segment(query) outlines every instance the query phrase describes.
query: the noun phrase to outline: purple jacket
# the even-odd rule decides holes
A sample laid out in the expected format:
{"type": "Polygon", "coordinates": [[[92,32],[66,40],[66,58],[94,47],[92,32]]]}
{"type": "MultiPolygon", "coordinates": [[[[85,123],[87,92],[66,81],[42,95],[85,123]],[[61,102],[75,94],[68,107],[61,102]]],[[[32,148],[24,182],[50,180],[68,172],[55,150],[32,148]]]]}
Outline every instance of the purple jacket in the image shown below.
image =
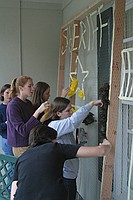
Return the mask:
{"type": "Polygon", "coordinates": [[[40,123],[34,116],[33,118],[34,108],[32,104],[29,100],[23,101],[17,97],[15,97],[9,104],[8,102],[7,111],[7,141],[10,146],[15,147],[21,147],[28,146],[28,141],[30,130],[34,127],[39,123],[40,123]]]}

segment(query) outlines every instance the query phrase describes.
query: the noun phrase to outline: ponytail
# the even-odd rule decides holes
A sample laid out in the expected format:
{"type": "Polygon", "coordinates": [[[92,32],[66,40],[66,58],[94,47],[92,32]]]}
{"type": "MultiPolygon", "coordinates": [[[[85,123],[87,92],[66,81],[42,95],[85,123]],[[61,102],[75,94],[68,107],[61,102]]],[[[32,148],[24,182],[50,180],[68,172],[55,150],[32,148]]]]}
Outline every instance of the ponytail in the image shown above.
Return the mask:
{"type": "Polygon", "coordinates": [[[16,96],[17,96],[16,83],[17,78],[14,78],[11,83],[10,94],[11,99],[12,99],[16,96]]]}

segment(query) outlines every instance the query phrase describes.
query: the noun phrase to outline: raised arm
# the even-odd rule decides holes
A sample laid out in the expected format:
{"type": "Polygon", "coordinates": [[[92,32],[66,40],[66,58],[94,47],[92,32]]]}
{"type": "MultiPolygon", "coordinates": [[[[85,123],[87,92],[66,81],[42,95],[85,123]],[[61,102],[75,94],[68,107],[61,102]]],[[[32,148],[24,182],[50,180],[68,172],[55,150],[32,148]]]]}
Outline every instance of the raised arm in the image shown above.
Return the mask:
{"type": "Polygon", "coordinates": [[[55,129],[58,133],[58,137],[62,136],[63,135],[67,134],[75,130],[85,118],[88,114],[90,110],[91,110],[93,106],[98,106],[98,105],[102,106],[103,105],[101,100],[95,100],[97,101],[92,101],[81,107],[75,112],[71,115],[73,116],[60,120],[53,121],[48,125],[51,127],[55,129]]]}
{"type": "Polygon", "coordinates": [[[41,112],[43,112],[46,108],[47,110],[47,103],[43,102],[45,103],[42,103],[40,107],[35,111],[27,121],[25,119],[24,121],[25,111],[21,109],[17,106],[14,107],[14,108],[10,106],[9,108],[8,106],[7,119],[8,122],[7,125],[8,132],[9,132],[13,131],[11,129],[13,126],[14,128],[18,133],[24,137],[28,137],[26,136],[29,135],[30,130],[35,127],[38,123],[40,123],[38,119],[37,119],[41,112]],[[8,125],[11,124],[10,126],[8,125]]]}
{"type": "Polygon", "coordinates": [[[112,146],[110,142],[108,140],[104,139],[103,141],[104,142],[98,145],[100,146],[88,146],[90,147],[85,146],[81,146],[78,150],[76,156],[77,157],[85,158],[94,157],[101,157],[107,155],[110,151],[112,146]]]}
{"type": "Polygon", "coordinates": [[[41,113],[49,108],[49,104],[46,100],[46,102],[42,103],[38,109],[37,109],[33,115],[35,118],[39,118],[38,117],[41,113]]]}
{"type": "Polygon", "coordinates": [[[62,89],[61,97],[66,97],[68,93],[70,90],[70,88],[68,87],[66,87],[62,89]]]}

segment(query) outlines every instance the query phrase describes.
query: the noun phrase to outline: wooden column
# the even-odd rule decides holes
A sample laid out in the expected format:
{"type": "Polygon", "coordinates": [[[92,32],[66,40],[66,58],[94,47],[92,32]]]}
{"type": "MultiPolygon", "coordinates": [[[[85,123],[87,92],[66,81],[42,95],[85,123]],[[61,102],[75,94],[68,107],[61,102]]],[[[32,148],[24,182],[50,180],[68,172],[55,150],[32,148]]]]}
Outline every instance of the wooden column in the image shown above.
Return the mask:
{"type": "Polygon", "coordinates": [[[57,90],[58,88],[57,95],[60,96],[62,91],[62,90],[64,87],[64,77],[65,63],[66,51],[68,43],[67,36],[67,29],[63,28],[65,29],[61,29],[60,38],[60,46],[59,59],[58,74],[58,85],[57,90]]]}
{"type": "Polygon", "coordinates": [[[120,92],[120,88],[121,68],[121,53],[123,45],[124,24],[125,3],[125,0],[116,0],[115,3],[114,24],[114,39],[113,44],[112,65],[111,77],[110,90],[110,102],[108,114],[107,136],[107,137],[111,142],[113,147],[112,148],[111,152],[104,158],[103,169],[103,173],[101,191],[101,200],[109,200],[111,199],[112,187],[113,176],[114,168],[115,145],[116,141],[116,134],[118,119],[118,105],[119,101],[118,97],[120,92]]]}
{"type": "MultiPolygon", "coordinates": [[[[76,70],[78,66],[78,62],[76,62],[77,56],[78,56],[78,52],[80,37],[80,21],[78,20],[74,20],[73,27],[73,40],[72,44],[71,59],[70,68],[70,72],[75,72],[75,70],[76,70]]],[[[75,105],[75,96],[74,94],[71,98],[70,96],[70,99],[71,103],[75,105]]],[[[78,76],[76,75],[72,76],[76,78],[78,76]]]]}

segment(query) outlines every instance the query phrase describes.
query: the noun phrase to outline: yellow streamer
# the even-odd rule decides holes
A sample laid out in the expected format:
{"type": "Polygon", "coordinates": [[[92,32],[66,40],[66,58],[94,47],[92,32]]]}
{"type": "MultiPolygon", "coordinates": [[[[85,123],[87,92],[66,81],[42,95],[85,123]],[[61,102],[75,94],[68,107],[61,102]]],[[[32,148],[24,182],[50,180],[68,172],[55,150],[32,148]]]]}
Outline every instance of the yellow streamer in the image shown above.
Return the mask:
{"type": "Polygon", "coordinates": [[[69,90],[68,95],[69,97],[74,95],[77,89],[78,85],[78,80],[76,78],[73,78],[72,82],[71,80],[70,88],[70,92],[69,90]]]}
{"type": "Polygon", "coordinates": [[[79,98],[84,98],[85,96],[85,94],[83,90],[79,90],[78,93],[79,98]]]}

